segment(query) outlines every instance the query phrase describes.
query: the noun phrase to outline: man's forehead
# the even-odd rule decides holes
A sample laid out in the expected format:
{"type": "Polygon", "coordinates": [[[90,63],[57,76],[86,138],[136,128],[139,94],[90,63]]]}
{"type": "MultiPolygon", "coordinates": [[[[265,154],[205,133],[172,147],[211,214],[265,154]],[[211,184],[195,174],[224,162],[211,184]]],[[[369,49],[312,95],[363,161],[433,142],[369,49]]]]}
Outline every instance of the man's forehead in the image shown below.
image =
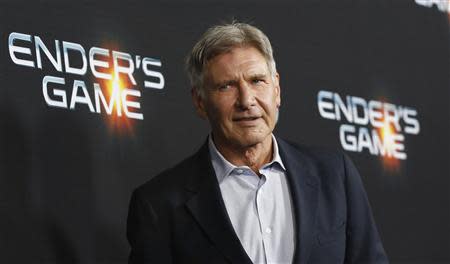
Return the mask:
{"type": "Polygon", "coordinates": [[[207,72],[210,78],[217,79],[233,79],[242,75],[246,76],[263,75],[268,75],[268,67],[267,62],[263,55],[255,48],[251,47],[245,48],[235,48],[225,53],[218,55],[210,60],[207,65],[207,72]]]}

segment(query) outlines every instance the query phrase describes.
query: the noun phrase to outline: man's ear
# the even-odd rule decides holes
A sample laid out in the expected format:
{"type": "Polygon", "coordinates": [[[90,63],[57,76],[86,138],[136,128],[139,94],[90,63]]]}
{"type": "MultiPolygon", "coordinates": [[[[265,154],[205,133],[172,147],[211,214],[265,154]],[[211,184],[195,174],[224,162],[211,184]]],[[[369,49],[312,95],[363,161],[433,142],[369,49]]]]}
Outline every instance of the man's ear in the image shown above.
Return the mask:
{"type": "Polygon", "coordinates": [[[198,90],[194,87],[191,90],[191,94],[193,102],[194,105],[197,113],[201,118],[206,120],[207,119],[207,115],[205,109],[205,102],[203,97],[199,94],[198,90]]]}
{"type": "Polygon", "coordinates": [[[281,91],[280,87],[279,82],[280,77],[278,71],[275,75],[274,81],[274,85],[276,94],[276,103],[278,109],[281,105],[281,91]]]}

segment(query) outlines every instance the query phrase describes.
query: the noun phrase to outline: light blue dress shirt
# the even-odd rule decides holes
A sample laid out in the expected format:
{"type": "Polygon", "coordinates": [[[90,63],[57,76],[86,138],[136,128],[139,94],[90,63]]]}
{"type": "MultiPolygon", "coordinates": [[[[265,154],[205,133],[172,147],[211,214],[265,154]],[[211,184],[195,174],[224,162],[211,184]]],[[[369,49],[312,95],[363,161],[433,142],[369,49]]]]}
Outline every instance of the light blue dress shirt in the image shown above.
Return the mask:
{"type": "Polygon", "coordinates": [[[253,263],[278,263],[292,263],[295,245],[294,222],[291,197],[286,178],[286,170],[279,154],[276,138],[272,135],[273,149],[272,161],[262,166],[259,171],[261,178],[247,166],[236,166],[225,159],[217,149],[210,134],[208,141],[212,162],[218,181],[227,212],[236,233],[243,247],[253,263]]]}

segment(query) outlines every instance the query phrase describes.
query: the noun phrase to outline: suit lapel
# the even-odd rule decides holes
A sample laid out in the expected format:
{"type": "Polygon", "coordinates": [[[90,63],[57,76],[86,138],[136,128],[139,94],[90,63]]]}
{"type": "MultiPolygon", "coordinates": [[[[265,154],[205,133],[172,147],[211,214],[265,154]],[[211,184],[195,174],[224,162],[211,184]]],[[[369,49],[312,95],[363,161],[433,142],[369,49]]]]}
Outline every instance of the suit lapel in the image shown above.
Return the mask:
{"type": "Polygon", "coordinates": [[[220,188],[213,168],[210,159],[207,141],[198,152],[194,170],[190,180],[186,186],[189,191],[194,193],[190,200],[186,204],[188,209],[209,238],[219,251],[232,263],[252,263],[242,246],[233,228],[225,207],[220,191],[220,188]]]}
{"type": "Polygon", "coordinates": [[[281,139],[277,138],[277,142],[279,146],[280,155],[286,167],[289,186],[291,192],[295,218],[296,236],[296,246],[293,263],[307,263],[314,237],[313,236],[315,228],[316,210],[318,205],[319,183],[319,179],[313,168],[311,159],[281,139]]]}

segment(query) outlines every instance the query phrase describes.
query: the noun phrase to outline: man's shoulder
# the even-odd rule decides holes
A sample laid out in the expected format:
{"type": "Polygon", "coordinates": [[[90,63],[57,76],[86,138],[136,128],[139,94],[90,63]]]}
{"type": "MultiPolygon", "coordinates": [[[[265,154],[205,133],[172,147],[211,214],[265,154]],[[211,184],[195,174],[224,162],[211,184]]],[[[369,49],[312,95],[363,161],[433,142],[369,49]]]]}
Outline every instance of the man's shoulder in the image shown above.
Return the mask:
{"type": "Polygon", "coordinates": [[[351,160],[344,151],[338,148],[318,146],[308,146],[284,140],[278,140],[290,154],[286,155],[290,162],[298,162],[300,167],[305,167],[311,174],[316,176],[322,183],[333,184],[339,184],[344,181],[350,171],[352,176],[359,175],[356,168],[351,160]]]}
{"type": "Polygon", "coordinates": [[[304,159],[308,162],[318,165],[319,164],[325,164],[328,166],[332,166],[342,164],[345,154],[341,149],[330,147],[310,145],[307,145],[280,138],[277,138],[278,143],[282,151],[285,151],[287,157],[292,159],[291,155],[298,158],[304,159]]]}
{"type": "Polygon", "coordinates": [[[171,197],[182,191],[192,175],[199,171],[199,159],[201,159],[200,155],[201,149],[199,151],[189,156],[171,167],[166,169],[152,177],[152,178],[136,188],[135,192],[139,194],[145,196],[146,200],[160,199],[164,196],[171,197]]]}

